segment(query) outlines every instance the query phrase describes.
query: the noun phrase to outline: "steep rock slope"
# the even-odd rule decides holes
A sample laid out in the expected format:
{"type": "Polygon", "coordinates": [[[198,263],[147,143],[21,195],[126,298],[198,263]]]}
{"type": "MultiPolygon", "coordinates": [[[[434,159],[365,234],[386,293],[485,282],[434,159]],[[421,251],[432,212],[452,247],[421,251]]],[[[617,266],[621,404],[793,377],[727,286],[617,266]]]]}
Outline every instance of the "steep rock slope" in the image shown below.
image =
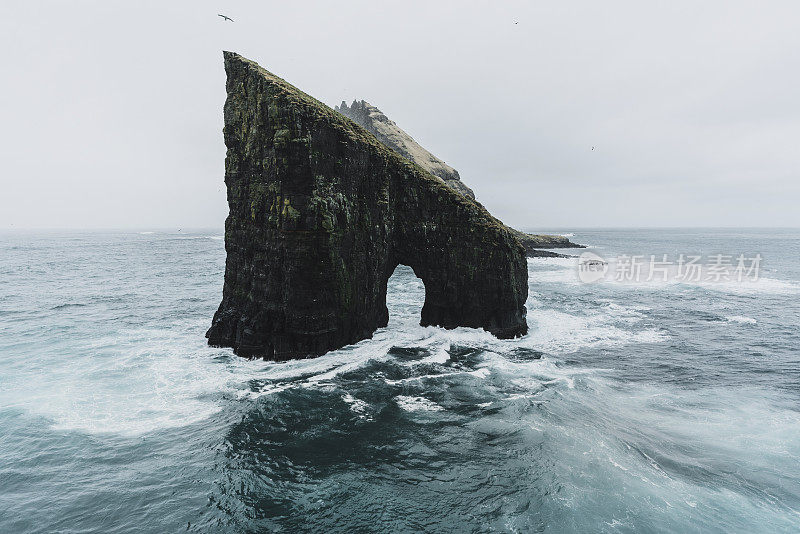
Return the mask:
{"type": "Polygon", "coordinates": [[[363,100],[359,101],[354,101],[349,108],[344,100],[335,110],[348,117],[371,133],[386,146],[410,161],[419,165],[431,174],[443,179],[451,188],[468,197],[475,199],[475,195],[471,189],[461,182],[458,172],[417,143],[413,138],[400,128],[383,113],[379,109],[363,100]]]}
{"type": "MultiPolygon", "coordinates": [[[[474,192],[461,181],[458,171],[439,159],[420,145],[408,134],[376,107],[363,100],[354,100],[349,107],[344,100],[335,110],[346,116],[370,132],[387,147],[410,161],[419,165],[432,174],[444,180],[446,184],[459,193],[475,200],[474,192]]],[[[583,246],[573,243],[563,236],[552,235],[530,234],[509,228],[512,233],[524,246],[528,256],[536,257],[543,256],[562,256],[558,254],[539,249],[556,248],[583,248],[583,246]]]]}

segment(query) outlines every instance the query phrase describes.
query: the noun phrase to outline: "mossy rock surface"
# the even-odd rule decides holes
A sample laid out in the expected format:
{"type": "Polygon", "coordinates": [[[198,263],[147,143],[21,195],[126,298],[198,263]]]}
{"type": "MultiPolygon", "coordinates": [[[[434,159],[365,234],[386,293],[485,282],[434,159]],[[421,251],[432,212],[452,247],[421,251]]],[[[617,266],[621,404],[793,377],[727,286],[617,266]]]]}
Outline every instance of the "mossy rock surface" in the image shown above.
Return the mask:
{"type": "Polygon", "coordinates": [[[483,328],[502,338],[523,335],[527,330],[524,304],[527,297],[527,268],[524,249],[517,238],[481,205],[451,189],[440,179],[388,149],[367,131],[253,62],[228,51],[224,55],[227,76],[224,135],[227,151],[225,179],[230,210],[225,231],[227,257],[223,298],[207,336],[212,345],[233,347],[238,354],[279,360],[317,355],[372,336],[376,328],[387,325],[386,283],[398,264],[410,265],[427,289],[420,324],[453,328],[461,326],[483,328]]]}

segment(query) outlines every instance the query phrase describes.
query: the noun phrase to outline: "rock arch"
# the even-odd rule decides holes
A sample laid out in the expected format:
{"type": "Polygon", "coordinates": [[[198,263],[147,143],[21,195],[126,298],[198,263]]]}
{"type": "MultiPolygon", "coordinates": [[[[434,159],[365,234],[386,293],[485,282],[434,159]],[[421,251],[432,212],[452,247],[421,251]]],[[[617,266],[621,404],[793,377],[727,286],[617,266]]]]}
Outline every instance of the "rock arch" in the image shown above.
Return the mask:
{"type": "Polygon", "coordinates": [[[514,337],[527,332],[524,304],[527,296],[527,268],[524,249],[511,233],[479,204],[454,192],[442,181],[387,149],[364,129],[245,58],[227,51],[224,55],[227,75],[224,136],[227,150],[225,179],[230,213],[226,221],[225,238],[227,255],[223,299],[207,334],[211,345],[233,347],[237,354],[280,360],[318,355],[371,336],[377,328],[387,325],[386,283],[398,264],[410,265],[427,290],[420,323],[451,328],[462,326],[483,328],[499,337],[514,337]]]}

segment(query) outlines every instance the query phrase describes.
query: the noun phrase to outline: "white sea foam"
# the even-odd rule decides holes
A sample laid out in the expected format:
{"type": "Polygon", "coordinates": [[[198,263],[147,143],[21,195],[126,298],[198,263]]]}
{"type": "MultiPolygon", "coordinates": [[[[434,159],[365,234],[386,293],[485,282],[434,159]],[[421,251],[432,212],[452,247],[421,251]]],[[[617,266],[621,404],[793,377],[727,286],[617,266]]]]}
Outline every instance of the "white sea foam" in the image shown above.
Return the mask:
{"type": "Polygon", "coordinates": [[[760,277],[756,280],[714,282],[699,282],[695,284],[711,290],[737,294],[755,294],[796,295],[800,294],[800,284],[790,281],[766,277],[760,277]]]}
{"type": "Polygon", "coordinates": [[[16,373],[13,380],[8,380],[0,396],[1,404],[17,407],[50,420],[54,429],[90,433],[114,433],[130,436],[140,435],[167,428],[186,426],[205,419],[219,411],[221,395],[238,392],[240,382],[258,376],[265,363],[233,357],[221,360],[213,356],[221,351],[209,348],[196,338],[167,329],[140,329],[123,331],[72,347],[65,352],[58,351],[49,356],[46,374],[35,368],[16,373]]]}
{"type": "Polygon", "coordinates": [[[369,404],[363,400],[353,397],[350,393],[342,395],[342,399],[345,403],[349,405],[350,410],[360,418],[369,420],[371,417],[369,411],[369,404]]]}
{"type": "MultiPolygon", "coordinates": [[[[204,401],[199,397],[219,391],[219,377],[206,372],[201,362],[186,355],[174,354],[166,358],[143,356],[140,362],[96,364],[93,369],[84,369],[80,376],[71,375],[63,369],[52,369],[49,377],[40,381],[34,391],[23,400],[18,399],[17,405],[51,420],[55,429],[81,431],[91,433],[113,433],[136,435],[170,427],[183,426],[202,420],[217,412],[219,408],[215,403],[204,401]],[[115,379],[113,387],[101,379],[115,379]],[[186,368],[196,364],[194,370],[186,368]]],[[[81,367],[76,361],[71,364],[81,367]]]]}
{"type": "Polygon", "coordinates": [[[755,319],[745,316],[739,316],[734,315],[734,316],[725,316],[726,321],[731,322],[746,324],[757,324],[757,321],[755,319]]]}
{"type": "Polygon", "coordinates": [[[447,348],[444,344],[440,344],[438,348],[428,357],[421,360],[420,359],[420,363],[443,363],[447,362],[450,358],[450,354],[447,352],[447,348]]]}
{"type": "Polygon", "coordinates": [[[667,340],[666,334],[652,327],[629,330],[613,323],[635,323],[641,320],[636,311],[620,307],[618,310],[610,309],[605,312],[590,312],[584,315],[571,314],[546,308],[534,308],[528,313],[529,334],[525,339],[525,345],[549,353],[569,353],[585,347],[608,346],[616,346],[631,343],[658,343],[667,340]]]}
{"type": "Polygon", "coordinates": [[[483,378],[491,378],[501,383],[515,384],[516,389],[525,391],[522,393],[514,393],[507,396],[505,400],[523,400],[529,403],[542,390],[546,388],[559,388],[574,389],[576,380],[589,376],[599,376],[609,371],[605,369],[573,367],[564,367],[560,365],[558,360],[545,356],[538,360],[520,361],[511,360],[499,354],[489,354],[481,368],[487,371],[483,378]]]}
{"type": "Polygon", "coordinates": [[[417,396],[397,396],[394,400],[401,409],[411,412],[430,412],[443,411],[443,407],[423,397],[417,396]]]}

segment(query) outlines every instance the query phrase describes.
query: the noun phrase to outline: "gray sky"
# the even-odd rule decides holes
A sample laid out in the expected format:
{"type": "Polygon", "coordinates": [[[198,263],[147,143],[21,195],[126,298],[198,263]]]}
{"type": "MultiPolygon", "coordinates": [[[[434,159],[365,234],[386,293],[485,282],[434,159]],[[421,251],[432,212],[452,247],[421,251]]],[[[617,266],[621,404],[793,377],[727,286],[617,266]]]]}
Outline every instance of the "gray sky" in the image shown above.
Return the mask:
{"type": "Polygon", "coordinates": [[[227,212],[223,180],[222,106],[225,98],[221,50],[237,51],[330,105],[362,97],[380,108],[425,147],[456,168],[486,206],[508,224],[529,228],[604,226],[800,226],[800,5],[795,1],[519,1],[288,2],[268,1],[32,1],[0,4],[0,45],[3,51],[0,108],[0,228],[221,227],[227,212]],[[236,23],[223,22],[216,13],[227,13],[236,23]]]}

